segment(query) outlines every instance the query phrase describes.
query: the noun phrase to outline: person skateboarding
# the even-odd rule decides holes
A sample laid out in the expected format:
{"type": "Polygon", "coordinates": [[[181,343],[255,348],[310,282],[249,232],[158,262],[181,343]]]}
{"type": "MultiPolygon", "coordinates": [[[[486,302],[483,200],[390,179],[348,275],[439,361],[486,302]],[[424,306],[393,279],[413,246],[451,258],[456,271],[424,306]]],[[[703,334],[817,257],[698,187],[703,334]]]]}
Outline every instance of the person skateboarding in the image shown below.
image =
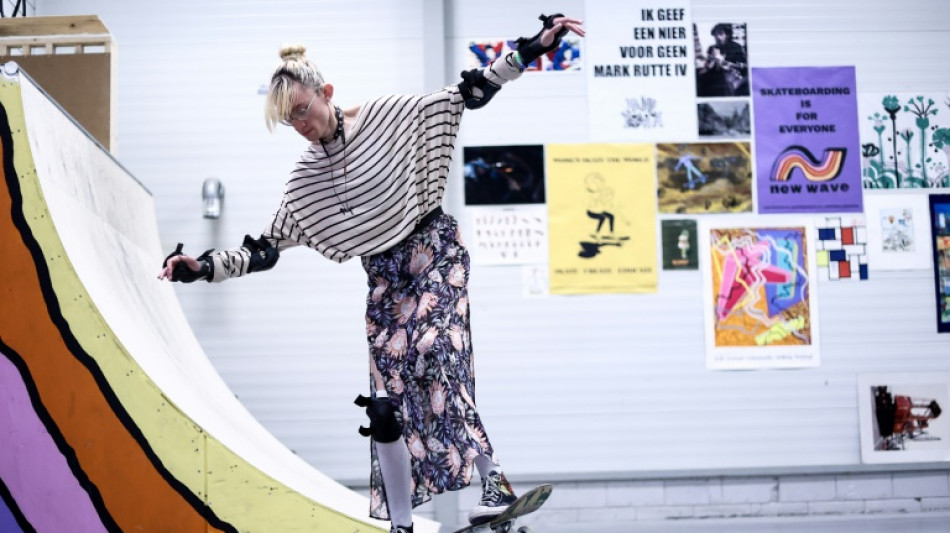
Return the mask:
{"type": "Polygon", "coordinates": [[[366,333],[371,362],[369,396],[358,396],[356,403],[365,409],[371,422],[359,432],[371,438],[370,517],[391,521],[393,533],[413,533],[411,510],[436,494],[469,486],[473,464],[481,476],[482,497],[469,516],[472,523],[489,522],[518,500],[500,465],[476,408],[467,288],[470,260],[455,219],[440,208],[463,110],[483,108],[506,82],[517,79],[526,67],[542,55],[557,48],[566,33],[585,34],[581,21],[558,14],[540,17],[544,27],[532,37],[516,40],[517,49],[499,57],[485,68],[464,71],[459,83],[426,95],[384,96],[344,110],[333,103],[335,92],[300,45],[283,47],[269,86],[265,110],[266,125],[272,130],[278,123],[291,127],[310,142],[292,172],[275,214],[257,239],[247,235],[240,247],[193,257],[183,254],[181,245],[165,259],[158,279],[185,282],[203,280],[215,283],[273,268],[283,251],[294,246],[308,246],[336,263],[359,257],[368,279],[366,333]]]}

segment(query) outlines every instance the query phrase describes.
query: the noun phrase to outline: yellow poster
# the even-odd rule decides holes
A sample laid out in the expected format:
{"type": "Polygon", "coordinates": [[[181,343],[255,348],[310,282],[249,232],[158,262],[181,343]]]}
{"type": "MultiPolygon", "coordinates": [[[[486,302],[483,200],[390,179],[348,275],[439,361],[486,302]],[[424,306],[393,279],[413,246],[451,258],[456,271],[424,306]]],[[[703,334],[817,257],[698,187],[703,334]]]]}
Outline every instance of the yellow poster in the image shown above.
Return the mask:
{"type": "Polygon", "coordinates": [[[548,189],[550,256],[550,294],[638,292],[655,292],[657,288],[656,205],[654,150],[653,144],[582,144],[560,145],[546,145],[548,189]]]}

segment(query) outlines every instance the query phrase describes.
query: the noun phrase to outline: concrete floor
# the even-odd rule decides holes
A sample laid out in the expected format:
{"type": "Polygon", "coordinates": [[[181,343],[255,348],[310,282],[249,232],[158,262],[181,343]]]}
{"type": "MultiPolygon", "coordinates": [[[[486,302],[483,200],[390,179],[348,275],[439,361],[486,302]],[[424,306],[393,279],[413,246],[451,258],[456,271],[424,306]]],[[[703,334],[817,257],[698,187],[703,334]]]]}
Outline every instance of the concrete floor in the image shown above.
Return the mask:
{"type": "Polygon", "coordinates": [[[737,533],[950,533],[950,512],[931,512],[909,515],[888,514],[884,515],[836,517],[745,518],[741,519],[692,519],[595,525],[589,528],[567,527],[553,527],[537,528],[534,533],[737,533]]]}

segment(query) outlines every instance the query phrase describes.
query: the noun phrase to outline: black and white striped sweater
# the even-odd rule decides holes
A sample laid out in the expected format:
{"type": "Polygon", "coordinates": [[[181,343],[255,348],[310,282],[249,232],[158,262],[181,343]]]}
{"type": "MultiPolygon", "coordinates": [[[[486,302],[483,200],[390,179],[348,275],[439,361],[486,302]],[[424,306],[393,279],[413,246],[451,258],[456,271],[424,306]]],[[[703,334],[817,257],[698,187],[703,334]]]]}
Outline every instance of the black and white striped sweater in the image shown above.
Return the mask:
{"type": "MultiPolygon", "coordinates": [[[[441,205],[464,105],[457,87],[452,86],[427,95],[386,96],[364,103],[346,138],[324,144],[311,144],[292,172],[279,208],[262,233],[262,237],[281,250],[298,245],[309,246],[335,262],[344,262],[356,256],[373,255],[387,250],[407,237],[426,214],[441,205]]],[[[251,251],[244,246],[211,254],[214,264],[213,282],[247,274],[251,251]]]]}

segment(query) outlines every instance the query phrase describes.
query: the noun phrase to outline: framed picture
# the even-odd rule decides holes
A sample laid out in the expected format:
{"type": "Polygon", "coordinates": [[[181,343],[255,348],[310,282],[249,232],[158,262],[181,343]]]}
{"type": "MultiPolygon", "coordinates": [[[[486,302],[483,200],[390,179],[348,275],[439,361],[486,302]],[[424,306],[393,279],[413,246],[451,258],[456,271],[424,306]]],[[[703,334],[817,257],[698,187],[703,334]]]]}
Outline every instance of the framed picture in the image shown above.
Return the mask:
{"type": "Polygon", "coordinates": [[[941,194],[939,195],[931,195],[929,199],[931,227],[937,320],[937,330],[941,333],[950,332],[950,194],[941,194]]]}
{"type": "Polygon", "coordinates": [[[927,222],[927,193],[900,191],[875,191],[865,191],[864,204],[868,236],[868,262],[870,271],[923,270],[930,268],[931,260],[929,247],[930,231],[927,222]]]}
{"type": "Polygon", "coordinates": [[[860,424],[861,460],[866,463],[897,463],[943,461],[950,460],[950,417],[941,413],[950,400],[950,373],[929,372],[917,374],[906,374],[894,373],[858,376],[858,395],[860,424]]]}
{"type": "Polygon", "coordinates": [[[704,281],[705,329],[707,369],[747,369],[812,367],[819,366],[818,311],[815,287],[816,260],[811,238],[813,226],[794,217],[771,217],[758,219],[720,221],[700,220],[700,266],[704,281]]]}
{"type": "Polygon", "coordinates": [[[463,170],[465,205],[484,205],[545,204],[545,194],[544,146],[540,145],[524,145],[522,146],[471,146],[463,148],[463,170]]]}

